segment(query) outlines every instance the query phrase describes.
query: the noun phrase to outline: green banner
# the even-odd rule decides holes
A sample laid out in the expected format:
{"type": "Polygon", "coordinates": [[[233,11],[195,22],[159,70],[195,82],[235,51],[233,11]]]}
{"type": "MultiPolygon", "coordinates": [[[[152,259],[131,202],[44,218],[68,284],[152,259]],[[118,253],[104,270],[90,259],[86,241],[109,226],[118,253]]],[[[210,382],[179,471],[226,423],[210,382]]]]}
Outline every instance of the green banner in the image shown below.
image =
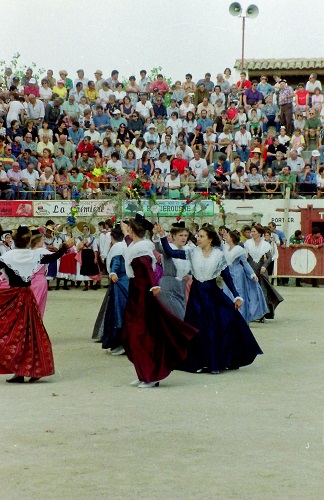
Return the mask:
{"type": "Polygon", "coordinates": [[[195,215],[196,216],[214,216],[214,202],[208,200],[204,201],[194,202],[187,204],[185,200],[158,200],[155,205],[151,206],[149,201],[143,200],[140,205],[134,200],[124,201],[124,216],[134,216],[137,211],[142,211],[145,216],[151,217],[155,216],[164,217],[177,217],[183,207],[183,211],[180,217],[186,217],[195,215]]]}

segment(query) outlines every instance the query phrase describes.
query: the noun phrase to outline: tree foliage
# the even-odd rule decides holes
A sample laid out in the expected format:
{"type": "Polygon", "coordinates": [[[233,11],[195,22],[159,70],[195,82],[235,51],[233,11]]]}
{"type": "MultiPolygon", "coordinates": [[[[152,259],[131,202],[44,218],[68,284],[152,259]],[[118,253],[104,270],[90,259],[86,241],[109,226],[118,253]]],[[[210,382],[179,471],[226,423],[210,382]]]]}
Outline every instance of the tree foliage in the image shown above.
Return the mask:
{"type": "Polygon", "coordinates": [[[21,54],[18,52],[14,53],[9,62],[2,60],[0,62],[0,75],[4,77],[5,68],[11,68],[14,76],[20,77],[20,79],[24,76],[27,69],[30,68],[33,70],[33,76],[38,80],[45,71],[45,69],[38,67],[35,62],[31,62],[29,66],[21,64],[20,60],[21,54]]]}

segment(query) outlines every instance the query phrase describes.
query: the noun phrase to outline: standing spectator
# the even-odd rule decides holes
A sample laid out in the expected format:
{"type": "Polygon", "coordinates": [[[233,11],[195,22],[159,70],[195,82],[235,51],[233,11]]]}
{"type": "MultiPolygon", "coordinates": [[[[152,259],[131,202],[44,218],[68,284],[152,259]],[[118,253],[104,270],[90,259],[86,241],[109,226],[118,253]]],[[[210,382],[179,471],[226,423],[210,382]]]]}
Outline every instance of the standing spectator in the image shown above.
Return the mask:
{"type": "Polygon", "coordinates": [[[96,80],[95,83],[95,87],[98,91],[99,92],[102,88],[104,81],[103,76],[102,78],[103,72],[100,70],[96,70],[94,74],[96,80]]]}
{"type": "Polygon", "coordinates": [[[279,84],[279,88],[278,101],[280,108],[280,117],[282,125],[286,127],[287,133],[290,137],[292,134],[292,130],[293,108],[293,100],[295,95],[293,89],[289,86],[287,86],[287,80],[280,80],[279,84]]]}
{"type": "MultiPolygon", "coordinates": [[[[315,226],[315,227],[312,228],[311,234],[308,234],[305,239],[304,243],[304,247],[318,249],[323,248],[324,244],[324,240],[323,236],[322,236],[319,228],[315,226]]],[[[312,287],[318,288],[319,287],[318,283],[318,279],[312,278],[312,287]]]]}
{"type": "Polygon", "coordinates": [[[78,76],[74,81],[74,87],[76,87],[77,83],[80,82],[82,83],[84,88],[86,88],[88,84],[89,79],[84,77],[84,71],[83,69],[79,69],[78,71],[77,69],[77,76],[78,76]]]}
{"type": "Polygon", "coordinates": [[[119,82],[118,78],[119,74],[118,70],[113,70],[111,73],[111,77],[107,79],[107,82],[110,88],[114,91],[117,89],[117,84],[118,86],[119,82]]]}
{"type": "Polygon", "coordinates": [[[49,86],[52,90],[53,88],[56,84],[56,80],[53,76],[53,70],[49,69],[48,71],[47,69],[47,79],[49,83],[49,86]]]}
{"type": "Polygon", "coordinates": [[[197,89],[202,83],[210,95],[212,93],[215,85],[213,81],[211,81],[211,75],[208,71],[205,75],[205,78],[203,79],[198,80],[197,85],[196,83],[197,89]]]}
{"type": "Polygon", "coordinates": [[[140,73],[140,77],[139,84],[140,92],[148,93],[149,92],[150,84],[150,80],[147,76],[147,71],[145,70],[141,70],[140,73]]]}

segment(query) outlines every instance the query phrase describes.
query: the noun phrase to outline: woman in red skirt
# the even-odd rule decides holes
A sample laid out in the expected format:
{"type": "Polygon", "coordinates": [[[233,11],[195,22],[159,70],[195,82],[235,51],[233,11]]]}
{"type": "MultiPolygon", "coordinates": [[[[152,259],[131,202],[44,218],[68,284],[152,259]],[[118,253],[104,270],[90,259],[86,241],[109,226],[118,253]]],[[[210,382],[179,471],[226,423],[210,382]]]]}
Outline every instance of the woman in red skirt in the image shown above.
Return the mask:
{"type": "Polygon", "coordinates": [[[10,383],[24,383],[24,377],[30,377],[29,382],[34,382],[43,377],[52,375],[54,371],[54,364],[51,343],[43,323],[38,305],[30,287],[32,277],[42,266],[58,259],[74,244],[73,238],[62,245],[61,249],[54,253],[42,248],[31,250],[30,245],[32,234],[26,226],[20,226],[14,236],[15,248],[0,257],[0,268],[7,278],[10,288],[6,290],[0,290],[0,374],[14,374],[13,378],[6,380],[10,383]]]}

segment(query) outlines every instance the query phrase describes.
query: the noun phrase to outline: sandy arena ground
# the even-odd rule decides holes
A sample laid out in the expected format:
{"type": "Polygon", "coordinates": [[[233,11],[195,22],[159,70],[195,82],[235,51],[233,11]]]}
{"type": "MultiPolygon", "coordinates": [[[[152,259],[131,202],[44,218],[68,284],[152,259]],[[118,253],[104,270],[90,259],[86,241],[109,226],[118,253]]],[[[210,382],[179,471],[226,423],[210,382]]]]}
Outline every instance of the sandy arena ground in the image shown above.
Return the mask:
{"type": "Polygon", "coordinates": [[[253,331],[264,353],[252,366],[218,375],[194,375],[176,371],[158,388],[141,390],[127,385],[135,376],[133,368],[125,356],[114,357],[101,350],[101,346],[91,341],[92,328],[105,290],[84,292],[77,290],[50,292],[45,320],[54,348],[56,375],[37,384],[11,385],[5,383],[5,376],[0,377],[1,423],[0,431],[1,455],[1,500],[96,499],[323,499],[322,467],[323,463],[322,446],[323,432],[322,413],[324,289],[305,288],[279,288],[286,300],[278,307],[276,320],[265,325],[252,323],[253,331]]]}

